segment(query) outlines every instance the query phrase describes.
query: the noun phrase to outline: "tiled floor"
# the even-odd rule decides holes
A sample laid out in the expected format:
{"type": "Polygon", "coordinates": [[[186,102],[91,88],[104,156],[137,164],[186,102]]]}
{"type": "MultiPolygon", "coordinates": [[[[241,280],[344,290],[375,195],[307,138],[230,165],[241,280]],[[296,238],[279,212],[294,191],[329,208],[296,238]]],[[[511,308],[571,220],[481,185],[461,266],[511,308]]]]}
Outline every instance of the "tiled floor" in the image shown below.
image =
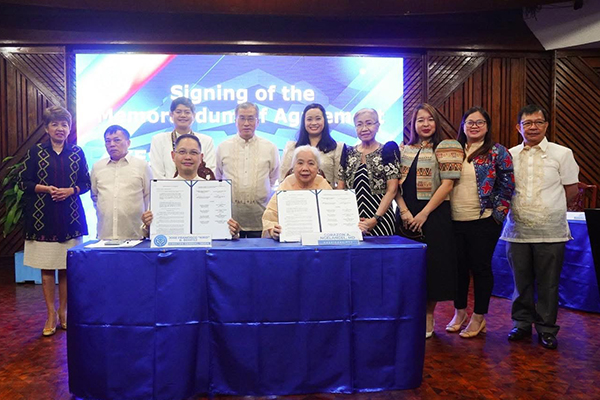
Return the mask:
{"type": "MultiPolygon", "coordinates": [[[[505,337],[511,327],[509,300],[493,298],[487,320],[489,333],[473,339],[462,339],[456,334],[447,334],[444,330],[445,324],[452,318],[452,304],[441,304],[436,312],[435,336],[427,341],[423,384],[416,390],[347,395],[322,394],[284,397],[296,400],[321,399],[378,399],[459,398],[546,399],[562,398],[575,399],[600,399],[600,315],[561,309],[559,313],[559,323],[562,327],[559,336],[559,348],[555,351],[546,350],[538,344],[536,335],[524,342],[509,343],[505,337]]],[[[14,284],[9,270],[0,267],[0,390],[0,400],[41,399],[71,399],[68,388],[66,352],[66,333],[59,330],[55,336],[48,338],[40,337],[45,318],[41,286],[30,284],[14,284]]]]}

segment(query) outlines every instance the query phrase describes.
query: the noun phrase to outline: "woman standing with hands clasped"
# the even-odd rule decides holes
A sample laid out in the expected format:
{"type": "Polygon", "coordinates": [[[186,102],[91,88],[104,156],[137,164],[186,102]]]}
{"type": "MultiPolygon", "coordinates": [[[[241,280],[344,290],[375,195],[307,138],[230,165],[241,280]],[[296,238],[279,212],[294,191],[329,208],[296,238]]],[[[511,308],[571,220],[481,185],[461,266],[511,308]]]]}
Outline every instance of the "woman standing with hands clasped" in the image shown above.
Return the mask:
{"type": "Polygon", "coordinates": [[[337,189],[355,189],[360,220],[359,227],[364,235],[379,236],[389,236],[394,234],[395,224],[395,215],[391,206],[398,188],[399,169],[398,164],[399,159],[398,146],[395,142],[387,142],[384,146],[375,140],[379,127],[379,118],[377,112],[373,109],[360,109],[353,117],[357,135],[361,143],[353,147],[344,146],[340,163],[339,178],[337,189]]]}
{"type": "Polygon", "coordinates": [[[20,173],[19,184],[24,193],[25,238],[24,257],[24,264],[42,270],[42,284],[48,315],[42,334],[49,337],[56,332],[57,323],[65,330],[67,326],[67,279],[66,275],[67,249],[81,243],[83,235],[88,234],[84,210],[79,196],[90,189],[90,179],[84,154],[81,148],[67,143],[72,121],[70,113],[62,107],[55,106],[44,110],[43,117],[45,128],[50,138],[49,142],[35,145],[29,149],[24,162],[26,167],[20,173]],[[58,315],[55,307],[55,270],[58,270],[59,288],[59,300],[58,315]]]}
{"type": "Polygon", "coordinates": [[[454,317],[446,327],[447,332],[458,332],[468,319],[466,310],[470,276],[472,271],[474,284],[474,312],[467,327],[459,333],[462,338],[476,337],[480,332],[486,332],[486,322],[484,317],[487,313],[493,287],[492,256],[501,232],[503,222],[508,212],[514,188],[514,179],[512,159],[507,149],[492,140],[490,115],[482,108],[474,106],[463,115],[457,139],[465,149],[466,157],[463,163],[460,180],[454,186],[451,196],[452,218],[457,246],[458,262],[458,278],[454,317]]]}
{"type": "Polygon", "coordinates": [[[464,156],[462,147],[457,140],[441,140],[439,116],[435,108],[428,104],[421,104],[414,110],[411,121],[411,138],[405,146],[401,146],[401,189],[396,197],[402,226],[414,232],[421,232],[427,245],[426,257],[427,271],[427,291],[426,338],[431,338],[434,330],[434,310],[438,301],[454,300],[457,265],[455,257],[449,256],[455,254],[454,236],[450,212],[449,195],[454,185],[454,181],[459,178],[464,156]]]}

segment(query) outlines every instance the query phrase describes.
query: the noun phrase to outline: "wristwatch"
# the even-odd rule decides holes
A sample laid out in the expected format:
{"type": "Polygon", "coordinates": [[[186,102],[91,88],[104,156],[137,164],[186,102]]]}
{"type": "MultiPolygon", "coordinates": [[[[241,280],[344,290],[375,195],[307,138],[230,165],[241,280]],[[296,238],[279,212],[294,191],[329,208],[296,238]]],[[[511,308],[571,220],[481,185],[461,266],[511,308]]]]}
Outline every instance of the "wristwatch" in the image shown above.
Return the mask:
{"type": "Polygon", "coordinates": [[[377,220],[375,221],[378,223],[384,218],[381,216],[376,214],[372,217],[377,220]]]}

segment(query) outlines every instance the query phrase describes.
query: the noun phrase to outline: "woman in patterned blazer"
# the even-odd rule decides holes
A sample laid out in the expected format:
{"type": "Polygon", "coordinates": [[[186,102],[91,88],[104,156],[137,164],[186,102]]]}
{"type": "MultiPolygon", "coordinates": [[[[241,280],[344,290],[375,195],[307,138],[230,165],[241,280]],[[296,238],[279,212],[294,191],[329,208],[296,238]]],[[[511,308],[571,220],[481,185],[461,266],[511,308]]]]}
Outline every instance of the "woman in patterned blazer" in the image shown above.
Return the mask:
{"type": "Polygon", "coordinates": [[[45,143],[39,143],[30,148],[25,159],[25,167],[20,174],[19,184],[24,193],[25,239],[24,264],[42,270],[42,284],[48,315],[42,334],[51,337],[56,331],[57,324],[66,329],[67,325],[66,314],[67,300],[66,253],[68,249],[82,242],[82,236],[88,234],[84,210],[79,196],[90,189],[90,179],[84,154],[81,148],[67,143],[72,121],[70,113],[62,107],[54,106],[44,110],[43,121],[50,140],[45,143]],[[58,314],[55,306],[55,270],[58,270],[59,288],[59,301],[58,314]]]}
{"type": "Polygon", "coordinates": [[[515,185],[511,155],[505,147],[492,141],[491,120],[489,115],[482,107],[473,107],[464,114],[458,134],[458,141],[465,147],[466,157],[463,163],[460,179],[454,187],[451,196],[451,204],[453,223],[457,245],[458,267],[457,293],[455,301],[455,316],[445,328],[450,332],[458,332],[468,319],[466,310],[470,276],[472,272],[474,284],[474,311],[467,327],[459,333],[462,338],[476,337],[480,332],[486,332],[486,322],[484,317],[487,313],[493,286],[492,257],[501,232],[503,222],[508,212],[515,185]]]}
{"type": "Polygon", "coordinates": [[[428,104],[421,104],[414,110],[411,121],[411,136],[409,142],[401,148],[401,174],[400,181],[401,189],[396,197],[400,216],[399,229],[422,233],[422,240],[427,243],[426,259],[427,269],[427,291],[426,338],[431,338],[434,330],[434,310],[438,301],[454,300],[457,266],[452,224],[450,212],[449,195],[454,185],[455,180],[459,179],[464,153],[461,144],[455,140],[442,140],[439,114],[434,107],[428,104]]]}

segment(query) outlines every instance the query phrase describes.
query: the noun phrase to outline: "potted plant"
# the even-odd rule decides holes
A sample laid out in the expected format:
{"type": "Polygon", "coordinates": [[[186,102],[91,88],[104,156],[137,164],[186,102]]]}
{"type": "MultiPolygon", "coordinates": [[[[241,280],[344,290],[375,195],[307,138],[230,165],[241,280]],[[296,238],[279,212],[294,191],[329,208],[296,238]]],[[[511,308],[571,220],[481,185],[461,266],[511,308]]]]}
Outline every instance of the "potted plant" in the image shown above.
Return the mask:
{"type": "MultiPolygon", "coordinates": [[[[3,236],[6,237],[22,222],[24,205],[22,200],[23,192],[18,185],[19,174],[24,167],[24,163],[20,162],[8,168],[8,173],[2,182],[2,187],[5,189],[0,200],[5,206],[5,213],[0,220],[3,236]]],[[[41,284],[41,273],[37,270],[23,265],[23,251],[15,252],[14,258],[15,260],[15,282],[33,281],[38,284],[41,284]]],[[[7,157],[3,161],[4,164],[14,157],[7,157]]]]}
{"type": "MultiPolygon", "coordinates": [[[[19,188],[18,183],[19,175],[25,164],[22,162],[14,165],[8,168],[8,173],[2,182],[2,186],[5,190],[0,200],[6,206],[6,212],[0,220],[4,237],[5,237],[17,227],[23,218],[23,208],[22,197],[24,192],[19,188]]],[[[3,163],[5,163],[14,157],[11,156],[4,158],[3,163]]]]}

